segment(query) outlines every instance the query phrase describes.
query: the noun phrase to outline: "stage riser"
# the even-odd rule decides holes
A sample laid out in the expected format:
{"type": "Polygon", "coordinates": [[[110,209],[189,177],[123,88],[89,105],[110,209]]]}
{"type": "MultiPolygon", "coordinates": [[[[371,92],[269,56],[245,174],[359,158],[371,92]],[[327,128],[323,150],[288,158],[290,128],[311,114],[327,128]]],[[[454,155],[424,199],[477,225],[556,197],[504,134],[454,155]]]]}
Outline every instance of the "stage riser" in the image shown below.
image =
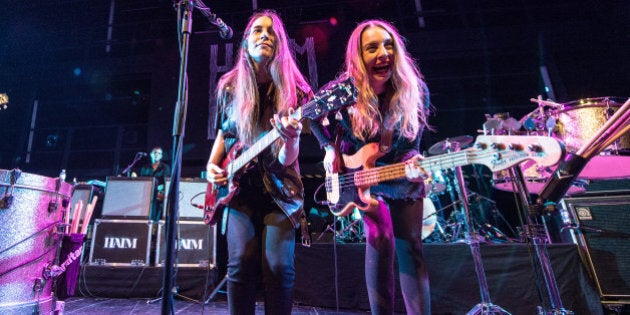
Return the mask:
{"type": "MultiPolygon", "coordinates": [[[[515,315],[521,314],[526,315],[536,314],[536,306],[541,305],[549,306],[548,294],[543,293],[544,303],[538,297],[530,253],[534,251],[525,244],[481,245],[481,251],[489,287],[491,301],[515,315]]],[[[430,277],[433,314],[464,314],[481,302],[478,284],[469,247],[464,244],[425,244],[425,253],[430,277]]],[[[335,288],[335,256],[333,244],[314,244],[310,249],[297,245],[296,250],[296,266],[295,303],[336,309],[335,288]]],[[[84,266],[81,277],[81,294],[88,292],[99,297],[150,298],[156,296],[161,284],[162,267],[126,267],[84,266]]],[[[578,314],[602,314],[602,307],[593,282],[589,278],[580,258],[577,247],[569,244],[558,244],[547,247],[564,306],[578,314]]],[[[337,244],[339,308],[369,310],[369,304],[365,287],[364,264],[365,243],[353,244],[337,244]]],[[[207,294],[213,290],[218,278],[223,277],[215,269],[191,268],[179,268],[177,284],[182,294],[196,295],[205,290],[206,276],[210,277],[207,294]]],[[[396,294],[396,310],[404,313],[404,305],[397,283],[396,294]]]]}

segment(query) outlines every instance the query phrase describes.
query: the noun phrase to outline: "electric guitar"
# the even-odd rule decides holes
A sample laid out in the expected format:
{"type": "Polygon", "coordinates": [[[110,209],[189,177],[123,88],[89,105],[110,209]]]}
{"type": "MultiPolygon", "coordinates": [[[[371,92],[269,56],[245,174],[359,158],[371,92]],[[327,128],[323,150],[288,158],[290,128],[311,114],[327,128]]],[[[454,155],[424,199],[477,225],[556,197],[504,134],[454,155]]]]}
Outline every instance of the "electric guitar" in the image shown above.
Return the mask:
{"type": "MultiPolygon", "coordinates": [[[[417,161],[418,165],[428,171],[434,171],[471,164],[482,164],[486,166],[493,172],[503,170],[527,160],[533,160],[542,166],[550,166],[556,164],[564,157],[565,148],[559,141],[551,137],[537,136],[478,136],[473,147],[459,151],[430,157],[417,161]]],[[[370,187],[384,181],[406,178],[404,162],[374,168],[375,161],[383,155],[378,148],[378,143],[368,143],[352,156],[342,155],[345,173],[326,173],[325,185],[328,204],[332,213],[336,216],[345,216],[351,213],[355,207],[366,211],[376,202],[370,195],[370,187]]]]}
{"type": "MultiPolygon", "coordinates": [[[[220,167],[227,172],[227,184],[223,185],[208,184],[205,197],[204,212],[204,220],[206,224],[212,225],[216,224],[220,216],[219,213],[227,206],[230,201],[238,192],[238,180],[242,174],[241,170],[246,166],[264,150],[280,138],[280,133],[274,127],[248,148],[246,148],[240,141],[234,144],[227,155],[221,163],[220,167]]],[[[304,118],[315,119],[323,116],[330,112],[355,103],[357,95],[357,90],[351,77],[340,82],[332,84],[323,88],[314,95],[313,99],[297,109],[290,117],[300,120],[304,118]]]]}

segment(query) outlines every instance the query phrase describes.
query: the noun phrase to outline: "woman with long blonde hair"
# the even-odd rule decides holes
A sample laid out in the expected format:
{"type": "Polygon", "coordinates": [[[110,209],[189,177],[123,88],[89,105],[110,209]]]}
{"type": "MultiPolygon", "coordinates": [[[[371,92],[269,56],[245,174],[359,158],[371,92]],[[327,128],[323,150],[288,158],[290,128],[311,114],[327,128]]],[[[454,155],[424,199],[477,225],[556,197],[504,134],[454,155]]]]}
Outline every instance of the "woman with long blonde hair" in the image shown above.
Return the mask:
{"type": "Polygon", "coordinates": [[[363,213],[367,246],[365,259],[366,281],[372,314],[394,314],[394,254],[397,258],[400,282],[407,314],[430,314],[430,296],[429,281],[422,249],[422,239],[423,199],[425,195],[424,183],[427,173],[414,162],[421,158],[419,149],[422,132],[428,125],[426,116],[429,106],[429,94],[419,68],[409,55],[402,37],[392,24],[381,20],[368,20],[359,24],[350,35],[346,51],[344,75],[353,77],[359,93],[356,104],[325,120],[315,121],[311,127],[321,146],[325,149],[324,166],[327,173],[343,172],[341,153],[368,161],[372,158],[376,158],[375,166],[404,162],[406,179],[386,181],[370,188],[375,201],[363,213]],[[360,150],[370,143],[380,143],[378,156],[359,156],[367,150],[360,150]]]}

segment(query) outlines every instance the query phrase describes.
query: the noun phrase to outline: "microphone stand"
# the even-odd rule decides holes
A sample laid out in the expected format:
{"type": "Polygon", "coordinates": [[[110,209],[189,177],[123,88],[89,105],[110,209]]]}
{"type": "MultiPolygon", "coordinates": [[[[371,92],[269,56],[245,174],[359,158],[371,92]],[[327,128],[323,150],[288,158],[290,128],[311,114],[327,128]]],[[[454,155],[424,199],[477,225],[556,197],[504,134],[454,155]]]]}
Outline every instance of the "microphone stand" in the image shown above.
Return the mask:
{"type": "Polygon", "coordinates": [[[120,173],[123,174],[124,174],[129,177],[129,173],[131,169],[142,157],[142,155],[138,153],[137,153],[134,158],[134,160],[120,173]]]}
{"type": "MultiPolygon", "coordinates": [[[[177,4],[178,20],[181,16],[180,43],[180,63],[178,83],[178,96],[174,112],[172,169],[166,213],[166,223],[165,227],[166,235],[166,255],[164,265],[163,283],[162,314],[174,313],[173,304],[173,268],[177,249],[175,246],[175,234],[176,221],[179,216],[179,208],[177,194],[179,191],[179,185],[181,174],[181,167],[183,142],[188,101],[188,91],[187,70],[190,36],[192,28],[193,0],[183,0],[177,4]]],[[[209,8],[204,6],[202,8],[202,13],[206,14],[204,10],[209,8]]]]}
{"type": "MultiPolygon", "coordinates": [[[[532,256],[532,262],[537,282],[541,282],[541,276],[547,292],[550,308],[546,308],[543,300],[537,308],[537,314],[542,315],[571,315],[575,312],[564,308],[559,290],[551,264],[550,257],[547,250],[547,245],[550,241],[548,236],[540,236],[543,234],[539,226],[535,224],[534,217],[538,214],[540,206],[532,202],[528,192],[523,174],[518,164],[510,169],[511,177],[516,179],[515,182],[517,186],[518,196],[523,207],[523,214],[526,224],[523,228],[523,231],[530,244],[534,249],[536,254],[537,264],[532,256]]],[[[543,222],[544,224],[544,217],[542,217],[543,222]]]]}
{"type": "Polygon", "coordinates": [[[164,264],[163,283],[163,287],[162,291],[163,295],[161,312],[163,315],[167,314],[174,313],[173,304],[173,268],[176,254],[175,241],[175,229],[176,219],[179,214],[178,204],[176,194],[179,190],[179,186],[181,170],[181,158],[187,108],[188,95],[187,82],[187,70],[189,46],[189,39],[192,27],[192,22],[193,4],[191,0],[183,0],[177,4],[178,18],[181,16],[180,63],[178,87],[178,95],[174,113],[173,138],[172,169],[166,215],[166,224],[165,228],[166,234],[166,255],[164,264]]]}
{"type": "MultiPolygon", "coordinates": [[[[487,280],[482,260],[480,246],[479,236],[474,226],[470,212],[468,199],[468,195],[464,178],[461,166],[455,168],[456,181],[463,211],[465,223],[464,229],[465,241],[469,246],[473,260],[477,277],[481,299],[480,303],[476,304],[471,310],[466,313],[468,315],[512,315],[501,307],[491,302],[487,280]]],[[[454,142],[452,147],[449,148],[448,152],[455,152],[461,149],[458,142],[454,142]]]]}

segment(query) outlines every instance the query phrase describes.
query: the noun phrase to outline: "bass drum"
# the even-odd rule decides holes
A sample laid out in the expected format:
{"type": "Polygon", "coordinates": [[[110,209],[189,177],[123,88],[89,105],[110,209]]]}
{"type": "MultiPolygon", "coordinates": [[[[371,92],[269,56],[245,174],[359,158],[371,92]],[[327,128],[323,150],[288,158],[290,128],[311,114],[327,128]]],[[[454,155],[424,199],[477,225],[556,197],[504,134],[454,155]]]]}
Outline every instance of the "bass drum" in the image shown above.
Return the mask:
{"type": "MultiPolygon", "coordinates": [[[[598,130],[613,116],[627,98],[611,97],[600,97],[596,98],[588,98],[566,103],[550,112],[551,116],[557,120],[557,124],[553,134],[564,142],[568,152],[576,152],[592,138],[596,135],[598,130]]],[[[626,133],[599,155],[592,157],[578,176],[580,178],[591,180],[630,178],[630,156],[624,155],[630,148],[630,133],[626,133]]]]}
{"type": "Polygon", "coordinates": [[[432,200],[430,197],[425,197],[424,200],[423,207],[422,238],[423,240],[430,235],[434,231],[437,221],[436,209],[432,200]]]}
{"type": "Polygon", "coordinates": [[[0,225],[3,231],[0,236],[0,314],[51,314],[54,309],[54,302],[51,288],[53,280],[50,275],[50,268],[56,263],[61,236],[58,232],[72,194],[73,186],[56,179],[22,172],[18,170],[0,170],[0,208],[0,225]]]}

